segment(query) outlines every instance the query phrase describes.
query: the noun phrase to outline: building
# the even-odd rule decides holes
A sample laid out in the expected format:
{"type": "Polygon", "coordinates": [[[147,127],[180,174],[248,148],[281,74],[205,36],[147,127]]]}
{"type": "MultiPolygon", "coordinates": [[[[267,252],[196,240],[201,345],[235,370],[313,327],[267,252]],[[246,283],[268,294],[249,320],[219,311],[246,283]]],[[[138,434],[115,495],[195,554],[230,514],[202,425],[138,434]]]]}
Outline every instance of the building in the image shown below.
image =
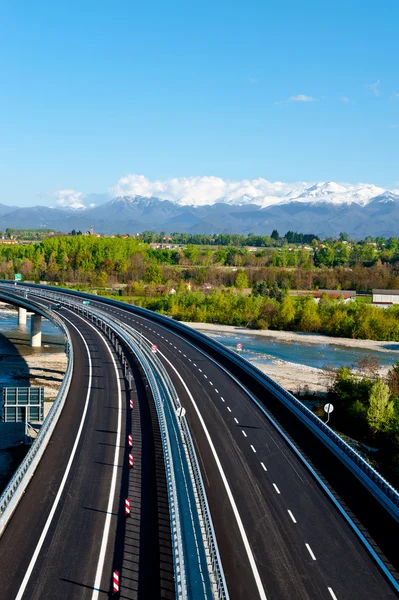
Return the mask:
{"type": "Polygon", "coordinates": [[[325,290],[319,289],[321,290],[315,291],[313,295],[315,302],[319,302],[320,299],[323,294],[327,294],[330,299],[343,299],[344,303],[348,303],[356,298],[356,291],[350,290],[325,290]]]}
{"type": "Polygon", "coordinates": [[[392,290],[376,289],[372,289],[372,301],[373,305],[376,305],[384,308],[395,304],[399,304],[399,290],[392,290]]]}

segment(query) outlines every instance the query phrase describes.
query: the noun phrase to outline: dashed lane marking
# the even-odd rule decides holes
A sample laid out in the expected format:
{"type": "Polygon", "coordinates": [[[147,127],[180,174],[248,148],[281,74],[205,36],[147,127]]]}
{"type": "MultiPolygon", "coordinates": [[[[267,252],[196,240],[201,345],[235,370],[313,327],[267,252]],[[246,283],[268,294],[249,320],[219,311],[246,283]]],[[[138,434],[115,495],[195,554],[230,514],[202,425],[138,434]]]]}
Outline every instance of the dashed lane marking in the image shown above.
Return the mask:
{"type": "Polygon", "coordinates": [[[251,448],[254,453],[256,453],[256,450],[253,445],[250,445],[251,448]]]}
{"type": "Polygon", "coordinates": [[[246,436],[247,438],[247,435],[245,431],[243,429],[242,432],[245,438],[246,436]]]}
{"type": "Polygon", "coordinates": [[[267,469],[263,462],[260,463],[262,467],[264,470],[265,471],[267,471],[267,469]]]}
{"type": "Polygon", "coordinates": [[[288,509],[288,513],[293,522],[294,523],[296,524],[297,522],[292,512],[288,509]]]}
{"type": "Polygon", "coordinates": [[[279,489],[275,483],[273,483],[273,485],[275,489],[278,494],[282,494],[281,493],[279,489]]]}
{"type": "Polygon", "coordinates": [[[307,543],[305,543],[305,545],[311,557],[315,562],[316,558],[309,544],[307,543]]]}

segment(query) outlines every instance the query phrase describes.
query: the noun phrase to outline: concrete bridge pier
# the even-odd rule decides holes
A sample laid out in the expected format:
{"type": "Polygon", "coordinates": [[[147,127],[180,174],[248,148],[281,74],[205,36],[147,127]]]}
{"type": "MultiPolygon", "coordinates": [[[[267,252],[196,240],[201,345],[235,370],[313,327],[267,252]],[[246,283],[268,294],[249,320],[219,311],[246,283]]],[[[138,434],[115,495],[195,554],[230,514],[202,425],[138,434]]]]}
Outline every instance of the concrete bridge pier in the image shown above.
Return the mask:
{"type": "Polygon", "coordinates": [[[18,307],[18,325],[26,325],[27,319],[27,311],[26,309],[22,307],[18,307]]]}
{"type": "Polygon", "coordinates": [[[41,347],[41,326],[42,316],[38,314],[33,314],[31,320],[31,347],[41,347]]]}

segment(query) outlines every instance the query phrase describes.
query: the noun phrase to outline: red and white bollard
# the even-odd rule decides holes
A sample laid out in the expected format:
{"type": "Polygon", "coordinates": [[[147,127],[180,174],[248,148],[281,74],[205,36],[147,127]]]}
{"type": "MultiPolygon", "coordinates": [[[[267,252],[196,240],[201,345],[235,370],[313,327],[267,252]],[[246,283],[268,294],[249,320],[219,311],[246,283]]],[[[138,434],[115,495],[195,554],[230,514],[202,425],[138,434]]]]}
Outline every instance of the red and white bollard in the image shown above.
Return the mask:
{"type": "Polygon", "coordinates": [[[130,408],[132,411],[133,407],[133,399],[130,399],[130,408]]]}
{"type": "Polygon", "coordinates": [[[133,443],[132,436],[130,433],[128,436],[128,446],[131,447],[132,447],[133,443]]]}
{"type": "Polygon", "coordinates": [[[113,594],[115,594],[119,592],[119,573],[118,571],[114,571],[113,574],[113,594]]]}
{"type": "Polygon", "coordinates": [[[131,454],[133,453],[129,454],[129,467],[133,467],[133,454],[131,454]]]}
{"type": "Polygon", "coordinates": [[[129,516],[130,514],[130,501],[129,499],[125,499],[125,516],[129,516]]]}

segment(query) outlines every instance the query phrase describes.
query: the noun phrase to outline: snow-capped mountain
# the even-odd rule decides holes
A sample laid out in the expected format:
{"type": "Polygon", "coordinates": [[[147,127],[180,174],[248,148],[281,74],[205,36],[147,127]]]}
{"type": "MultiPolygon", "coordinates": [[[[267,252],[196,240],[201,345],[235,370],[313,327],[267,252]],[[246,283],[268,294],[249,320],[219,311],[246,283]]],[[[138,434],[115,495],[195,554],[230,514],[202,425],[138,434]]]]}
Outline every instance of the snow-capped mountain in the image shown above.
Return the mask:
{"type": "Polygon", "coordinates": [[[193,190],[191,179],[190,185],[174,183],[167,192],[163,190],[160,198],[152,194],[122,194],[102,204],[86,208],[70,206],[52,208],[41,206],[23,208],[0,206],[0,231],[10,227],[30,228],[48,227],[67,232],[73,229],[87,231],[92,225],[96,232],[107,234],[114,233],[135,233],[148,230],[172,232],[207,233],[243,233],[270,234],[274,228],[281,233],[291,230],[323,236],[337,236],[342,230],[357,238],[380,235],[399,237],[399,190],[388,190],[369,184],[348,184],[331,182],[286,184],[281,182],[273,183],[263,179],[220,185],[221,180],[203,182],[203,177],[198,190],[193,190]]]}

